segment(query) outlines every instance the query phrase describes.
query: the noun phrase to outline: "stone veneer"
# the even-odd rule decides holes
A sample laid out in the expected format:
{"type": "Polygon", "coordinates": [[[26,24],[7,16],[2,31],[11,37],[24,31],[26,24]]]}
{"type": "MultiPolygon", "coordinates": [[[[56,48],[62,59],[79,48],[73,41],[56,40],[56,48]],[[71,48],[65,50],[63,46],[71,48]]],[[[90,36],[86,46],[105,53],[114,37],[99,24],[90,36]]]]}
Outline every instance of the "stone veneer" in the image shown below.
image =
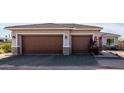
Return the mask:
{"type": "Polygon", "coordinates": [[[19,55],[20,53],[20,48],[18,47],[12,47],[12,51],[13,55],[19,55]]]}
{"type": "Polygon", "coordinates": [[[63,55],[70,55],[72,51],[71,52],[71,47],[64,47],[63,50],[63,55]]]}

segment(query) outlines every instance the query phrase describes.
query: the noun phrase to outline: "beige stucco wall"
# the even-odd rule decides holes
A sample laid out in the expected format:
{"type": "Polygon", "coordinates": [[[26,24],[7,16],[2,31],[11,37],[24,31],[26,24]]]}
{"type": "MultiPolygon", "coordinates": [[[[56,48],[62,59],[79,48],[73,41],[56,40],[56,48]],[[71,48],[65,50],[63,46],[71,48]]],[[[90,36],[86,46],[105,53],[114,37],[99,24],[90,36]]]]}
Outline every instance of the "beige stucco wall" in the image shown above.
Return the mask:
{"type": "Polygon", "coordinates": [[[100,31],[94,30],[74,30],[70,32],[73,33],[95,33],[100,31]]]}
{"type": "MultiPolygon", "coordinates": [[[[17,38],[12,38],[12,47],[17,47],[16,44],[16,39],[17,38]]],[[[11,37],[15,36],[16,37],[16,32],[14,32],[12,31],[11,35],[13,36],[11,37]]]]}

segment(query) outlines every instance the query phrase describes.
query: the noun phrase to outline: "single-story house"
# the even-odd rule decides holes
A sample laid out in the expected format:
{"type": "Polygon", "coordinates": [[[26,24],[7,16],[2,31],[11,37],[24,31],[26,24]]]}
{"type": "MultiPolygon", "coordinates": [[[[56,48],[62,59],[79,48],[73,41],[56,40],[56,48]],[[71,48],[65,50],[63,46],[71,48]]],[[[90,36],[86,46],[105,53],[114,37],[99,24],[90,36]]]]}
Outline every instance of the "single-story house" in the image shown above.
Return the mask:
{"type": "Polygon", "coordinates": [[[5,42],[6,38],[2,37],[0,37],[0,43],[1,43],[5,42]]]}
{"type": "MultiPolygon", "coordinates": [[[[103,28],[101,27],[93,26],[78,24],[73,24],[55,23],[45,23],[43,24],[37,24],[27,25],[11,26],[4,28],[12,31],[12,50],[13,54],[50,54],[59,54],[68,55],[72,53],[80,53],[89,52],[90,47],[90,43],[91,39],[94,40],[99,39],[98,31],[99,33],[103,28]]],[[[97,41],[99,42],[99,40],[97,41]]],[[[97,44],[99,45],[101,44],[97,44]]]]}
{"type": "Polygon", "coordinates": [[[103,49],[118,49],[119,47],[119,38],[121,35],[110,33],[99,32],[102,34],[102,45],[103,49]]]}

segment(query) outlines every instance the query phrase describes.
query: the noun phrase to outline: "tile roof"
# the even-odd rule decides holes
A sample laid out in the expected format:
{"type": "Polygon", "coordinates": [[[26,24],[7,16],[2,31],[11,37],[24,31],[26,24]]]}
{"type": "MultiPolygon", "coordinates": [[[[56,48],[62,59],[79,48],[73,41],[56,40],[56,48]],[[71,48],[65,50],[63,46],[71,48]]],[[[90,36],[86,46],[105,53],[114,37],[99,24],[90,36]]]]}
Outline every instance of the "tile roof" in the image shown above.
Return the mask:
{"type": "Polygon", "coordinates": [[[112,33],[100,32],[104,35],[107,35],[116,36],[120,37],[122,35],[112,33]]]}
{"type": "Polygon", "coordinates": [[[62,23],[46,23],[42,24],[37,24],[25,25],[11,26],[4,28],[7,29],[12,29],[10,28],[15,29],[21,28],[19,29],[24,28],[75,28],[79,29],[88,28],[101,29],[102,29],[102,27],[94,26],[84,25],[80,24],[68,23],[69,24],[65,23],[66,24],[62,23]]]}

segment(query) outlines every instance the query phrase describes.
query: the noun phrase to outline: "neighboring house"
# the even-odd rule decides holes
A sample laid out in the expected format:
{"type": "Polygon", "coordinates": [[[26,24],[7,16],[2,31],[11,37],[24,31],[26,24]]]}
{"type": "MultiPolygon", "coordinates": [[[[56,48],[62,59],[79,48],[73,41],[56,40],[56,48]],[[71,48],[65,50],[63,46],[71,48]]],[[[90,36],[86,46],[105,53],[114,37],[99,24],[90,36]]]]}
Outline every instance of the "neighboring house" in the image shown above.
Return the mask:
{"type": "Polygon", "coordinates": [[[13,41],[9,38],[0,37],[0,43],[9,42],[13,41]]]}
{"type": "Polygon", "coordinates": [[[1,43],[5,42],[5,38],[1,37],[0,38],[0,43],[1,43]]]}
{"type": "Polygon", "coordinates": [[[124,40],[123,40],[121,41],[120,42],[119,47],[121,48],[119,49],[124,49],[124,40]]]}
{"type": "Polygon", "coordinates": [[[58,54],[68,55],[72,53],[80,53],[89,52],[90,47],[90,43],[91,39],[94,40],[97,38],[99,38],[97,33],[101,31],[102,29],[101,27],[84,25],[78,24],[58,24],[51,23],[47,23],[43,24],[38,24],[28,25],[12,26],[4,28],[12,31],[12,52],[15,54],[52,54],[58,54]]]}
{"type": "Polygon", "coordinates": [[[119,47],[119,39],[120,35],[116,34],[108,33],[99,32],[102,34],[102,45],[103,49],[118,49],[119,47]]]}

